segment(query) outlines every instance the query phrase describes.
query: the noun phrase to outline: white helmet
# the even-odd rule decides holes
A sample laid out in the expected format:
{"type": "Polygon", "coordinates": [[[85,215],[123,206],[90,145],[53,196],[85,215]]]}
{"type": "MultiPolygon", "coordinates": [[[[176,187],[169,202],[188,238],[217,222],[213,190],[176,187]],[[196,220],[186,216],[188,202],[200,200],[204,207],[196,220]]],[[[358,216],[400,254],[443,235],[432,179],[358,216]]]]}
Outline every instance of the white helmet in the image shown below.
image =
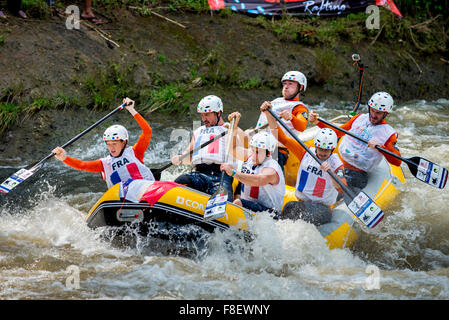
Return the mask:
{"type": "Polygon", "coordinates": [[[368,106],[377,110],[382,111],[389,113],[392,111],[394,102],[392,97],[389,93],[385,92],[377,92],[370,98],[368,102],[368,106]]]}
{"type": "Polygon", "coordinates": [[[198,113],[215,112],[223,111],[223,105],[222,100],[218,97],[214,95],[208,95],[201,100],[198,105],[197,110],[198,113]]]}
{"type": "Polygon", "coordinates": [[[112,125],[106,129],[104,133],[103,138],[104,141],[119,140],[128,140],[128,133],[126,129],[126,128],[121,125],[112,125]]]}
{"type": "Polygon", "coordinates": [[[326,128],[322,128],[316,135],[314,139],[314,142],[315,146],[324,149],[328,149],[332,150],[336,148],[338,139],[336,134],[332,129],[326,128]]]}
{"type": "Polygon", "coordinates": [[[264,132],[260,132],[254,135],[251,140],[250,143],[251,146],[259,148],[269,150],[267,151],[273,152],[276,148],[277,144],[277,140],[275,138],[272,134],[265,131],[264,132]]]}
{"type": "Polygon", "coordinates": [[[298,71],[290,71],[286,73],[285,73],[281,80],[282,83],[286,80],[296,81],[297,82],[301,85],[303,85],[303,91],[306,91],[307,85],[307,79],[304,74],[298,71]]]}

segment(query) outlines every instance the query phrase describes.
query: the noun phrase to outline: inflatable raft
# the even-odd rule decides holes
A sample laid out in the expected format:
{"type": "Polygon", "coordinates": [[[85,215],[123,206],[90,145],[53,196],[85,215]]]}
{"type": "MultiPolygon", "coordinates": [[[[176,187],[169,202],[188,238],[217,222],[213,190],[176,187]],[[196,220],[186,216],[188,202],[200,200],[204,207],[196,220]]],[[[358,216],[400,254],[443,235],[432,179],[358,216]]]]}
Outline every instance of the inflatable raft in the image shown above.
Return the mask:
{"type": "MultiPolygon", "coordinates": [[[[207,232],[212,232],[218,228],[224,230],[232,227],[247,231],[247,221],[254,218],[254,214],[248,210],[228,202],[225,216],[215,220],[205,221],[203,217],[204,209],[210,195],[198,191],[172,182],[135,180],[128,185],[117,184],[106,191],[89,212],[86,219],[88,226],[92,228],[105,227],[122,227],[126,225],[139,225],[144,234],[148,234],[153,237],[166,239],[181,234],[177,230],[193,230],[185,227],[194,226],[207,232]]],[[[399,193],[399,186],[406,182],[401,168],[390,164],[384,158],[375,171],[370,174],[368,184],[364,190],[384,211],[399,193]]],[[[317,227],[331,249],[349,247],[354,243],[357,238],[358,221],[342,200],[333,207],[333,216],[331,222],[317,227]]],[[[285,168],[287,185],[284,200],[284,205],[289,201],[296,201],[294,185],[299,164],[298,159],[291,153],[285,168]]],[[[312,127],[301,134],[299,138],[310,146],[319,127],[312,127]]],[[[187,232],[187,238],[193,236],[187,232]]]]}

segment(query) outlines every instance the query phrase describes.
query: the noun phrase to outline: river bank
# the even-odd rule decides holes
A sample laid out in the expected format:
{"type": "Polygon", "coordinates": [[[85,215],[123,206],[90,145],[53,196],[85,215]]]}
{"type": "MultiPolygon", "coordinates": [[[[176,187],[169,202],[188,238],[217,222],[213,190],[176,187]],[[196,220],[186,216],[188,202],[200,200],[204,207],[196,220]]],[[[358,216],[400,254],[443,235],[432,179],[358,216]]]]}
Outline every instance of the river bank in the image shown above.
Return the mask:
{"type": "Polygon", "coordinates": [[[447,23],[442,17],[435,17],[421,21],[405,18],[401,20],[386,10],[381,10],[381,28],[377,30],[366,30],[364,13],[336,18],[287,18],[272,20],[261,17],[252,17],[225,11],[219,13],[185,10],[156,9],[144,11],[145,7],[121,6],[98,8],[97,12],[107,23],[97,26],[81,21],[80,29],[67,29],[64,12],[66,2],[62,1],[59,6],[60,15],[45,15],[45,8],[31,14],[31,19],[25,20],[11,16],[5,21],[0,22],[0,51],[2,76],[0,80],[0,134],[4,142],[10,133],[30,129],[30,123],[48,121],[47,127],[68,120],[59,118],[64,109],[101,111],[111,109],[120,103],[122,96],[134,97],[143,113],[154,112],[172,116],[189,116],[189,112],[202,96],[213,93],[223,97],[226,112],[243,107],[257,107],[262,101],[278,96],[280,92],[279,78],[288,70],[301,70],[308,77],[308,86],[304,102],[311,105],[326,102],[336,105],[353,104],[356,99],[359,75],[351,59],[352,53],[358,53],[367,67],[365,76],[363,104],[373,92],[383,90],[390,92],[398,103],[418,99],[430,101],[449,97],[448,35],[444,27],[447,23]],[[50,111],[44,116],[37,113],[45,110],[50,111]]]}

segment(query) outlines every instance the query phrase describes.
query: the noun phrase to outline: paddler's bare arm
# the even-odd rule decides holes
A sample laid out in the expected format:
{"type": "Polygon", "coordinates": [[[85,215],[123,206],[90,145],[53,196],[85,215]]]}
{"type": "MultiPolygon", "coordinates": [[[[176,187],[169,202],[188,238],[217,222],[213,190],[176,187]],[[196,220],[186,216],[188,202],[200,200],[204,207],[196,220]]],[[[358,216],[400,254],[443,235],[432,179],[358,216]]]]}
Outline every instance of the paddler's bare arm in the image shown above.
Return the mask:
{"type": "MultiPolygon", "coordinates": [[[[171,161],[173,165],[187,164],[185,165],[191,164],[192,159],[191,156],[192,155],[189,155],[182,159],[183,160],[180,159],[182,155],[176,155],[171,158],[171,161]]],[[[192,138],[192,139],[188,146],[183,153],[184,154],[189,153],[192,149],[193,151],[194,143],[194,138],[192,138]]]]}
{"type": "Polygon", "coordinates": [[[233,132],[233,136],[227,138],[232,138],[231,153],[235,158],[242,161],[246,161],[246,160],[248,156],[248,151],[244,146],[243,142],[246,136],[242,129],[238,127],[238,125],[241,115],[239,112],[232,112],[228,117],[228,121],[231,122],[235,118],[234,128],[233,132]]]}
{"type": "Polygon", "coordinates": [[[271,103],[269,101],[265,101],[261,106],[260,109],[265,115],[267,119],[268,123],[269,126],[274,137],[277,137],[278,135],[278,125],[276,120],[267,110],[272,107],[271,103]]]}
{"type": "Polygon", "coordinates": [[[233,177],[235,178],[244,184],[250,186],[263,186],[269,184],[275,185],[279,183],[280,179],[276,171],[272,168],[263,168],[260,174],[251,174],[239,172],[230,164],[221,164],[220,169],[226,172],[230,177],[234,173],[233,177]]]}
{"type": "MultiPolygon", "coordinates": [[[[345,185],[347,185],[346,178],[345,180],[344,173],[344,168],[345,167],[341,166],[334,172],[340,181],[345,185]]],[[[331,166],[330,165],[327,161],[323,161],[320,167],[322,170],[328,172],[326,171],[331,170],[331,166]]],[[[333,185],[340,194],[344,194],[344,192],[340,185],[333,179],[331,179],[333,185]]]]}

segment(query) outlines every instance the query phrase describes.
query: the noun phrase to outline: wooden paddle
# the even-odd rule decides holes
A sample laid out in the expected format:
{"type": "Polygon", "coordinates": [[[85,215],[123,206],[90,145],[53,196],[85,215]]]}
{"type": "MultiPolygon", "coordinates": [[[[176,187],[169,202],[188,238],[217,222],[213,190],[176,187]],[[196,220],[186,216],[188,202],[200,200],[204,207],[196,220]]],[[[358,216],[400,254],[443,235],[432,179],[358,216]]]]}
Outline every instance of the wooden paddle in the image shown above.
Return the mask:
{"type": "MultiPolygon", "coordinates": [[[[375,147],[380,151],[398,159],[406,163],[411,173],[418,179],[434,187],[442,189],[445,187],[447,181],[448,175],[448,170],[426,159],[416,156],[409,158],[405,158],[398,155],[390,151],[379,146],[375,147]]],[[[368,144],[368,141],[360,137],[325,120],[318,118],[318,120],[325,124],[350,136],[364,143],[368,144]]]]}
{"type": "MultiPolygon", "coordinates": [[[[206,221],[223,217],[226,213],[226,205],[228,197],[228,192],[223,186],[225,171],[223,170],[221,174],[221,177],[219,186],[215,193],[210,197],[206,204],[204,215],[204,220],[206,221]]],[[[228,162],[228,158],[232,141],[234,128],[235,118],[233,118],[230,126],[228,140],[227,142],[224,163],[228,162]]]]}
{"type": "MultiPolygon", "coordinates": [[[[364,225],[370,228],[374,228],[384,217],[384,213],[380,208],[367,194],[362,191],[356,194],[348,187],[330,170],[326,171],[340,186],[349,197],[344,197],[344,200],[350,210],[362,223],[364,225]]],[[[276,114],[269,107],[267,110],[296,141],[321,165],[322,161],[314,154],[276,114]]]]}
{"type": "MultiPolygon", "coordinates": [[[[13,189],[40,170],[44,165],[47,160],[54,156],[54,153],[51,153],[41,160],[17,171],[0,185],[0,192],[5,193],[9,193],[13,189]]],[[[95,123],[85,130],[74,137],[63,145],[60,147],[64,148],[70,145],[86,134],[94,128],[117,112],[121,110],[126,106],[123,104],[118,107],[95,123]]]]}

